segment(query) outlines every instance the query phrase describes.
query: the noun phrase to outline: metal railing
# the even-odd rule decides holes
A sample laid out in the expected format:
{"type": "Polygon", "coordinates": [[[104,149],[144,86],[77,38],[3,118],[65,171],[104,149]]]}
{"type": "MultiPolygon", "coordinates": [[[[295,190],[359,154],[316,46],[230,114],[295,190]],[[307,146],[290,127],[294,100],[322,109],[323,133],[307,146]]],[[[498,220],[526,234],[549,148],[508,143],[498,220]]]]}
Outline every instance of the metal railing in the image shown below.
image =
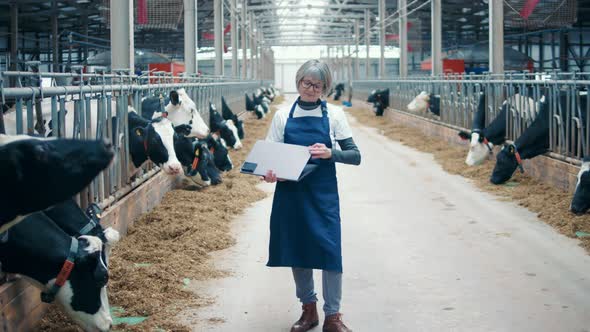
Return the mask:
{"type": "Polygon", "coordinates": [[[129,157],[129,142],[127,138],[127,106],[131,105],[141,114],[141,101],[145,96],[167,97],[171,90],[183,88],[196,104],[199,113],[205,122],[209,123],[209,102],[215,103],[220,111],[222,95],[236,113],[244,109],[244,93],[251,93],[261,86],[268,86],[269,81],[242,81],[208,78],[187,78],[156,74],[138,76],[121,73],[110,74],[6,72],[1,72],[0,78],[16,78],[20,87],[0,87],[0,104],[13,104],[14,112],[10,111],[3,116],[7,134],[46,134],[47,124],[51,120],[53,137],[66,137],[66,125],[71,125],[69,132],[73,132],[74,138],[85,139],[106,139],[113,142],[116,155],[114,163],[99,175],[87,189],[80,193],[79,202],[84,209],[89,203],[95,202],[106,208],[157,173],[159,168],[149,163],[143,167],[143,174],[132,180],[128,171],[131,161],[129,157]],[[79,85],[56,86],[54,81],[50,87],[36,86],[26,86],[22,84],[23,78],[34,76],[40,78],[78,78],[79,85]],[[73,123],[67,124],[65,118],[66,111],[73,112],[73,123]],[[92,77],[94,81],[84,81],[84,77],[92,77]],[[112,118],[116,119],[113,126],[112,118]]]}
{"type": "Polygon", "coordinates": [[[579,78],[588,77],[588,73],[545,73],[541,74],[521,73],[507,73],[503,75],[449,75],[442,77],[414,77],[406,79],[353,81],[354,97],[366,100],[371,90],[390,88],[390,107],[400,111],[410,112],[406,106],[422,91],[440,96],[440,117],[427,112],[414,115],[428,118],[443,124],[468,129],[472,127],[473,114],[477,111],[480,92],[485,92],[486,126],[501,112],[503,102],[507,103],[510,111],[506,113],[506,130],[507,140],[515,141],[533,121],[539,109],[538,102],[543,95],[547,99],[550,117],[549,133],[550,137],[550,154],[554,157],[577,164],[582,157],[590,155],[589,126],[590,128],[590,104],[586,101],[590,85],[590,81],[579,78]],[[517,93],[521,98],[514,98],[517,93]]]}

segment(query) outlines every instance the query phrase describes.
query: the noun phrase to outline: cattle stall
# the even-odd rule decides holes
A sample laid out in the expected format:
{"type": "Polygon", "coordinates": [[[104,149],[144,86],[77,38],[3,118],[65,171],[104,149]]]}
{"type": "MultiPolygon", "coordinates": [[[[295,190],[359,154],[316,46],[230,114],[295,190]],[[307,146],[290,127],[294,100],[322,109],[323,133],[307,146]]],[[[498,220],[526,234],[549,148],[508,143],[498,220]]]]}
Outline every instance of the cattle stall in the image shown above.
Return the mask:
{"type": "MultiPolygon", "coordinates": [[[[183,88],[188,96],[196,103],[198,113],[209,126],[209,102],[221,109],[221,98],[233,109],[243,109],[244,93],[252,94],[259,86],[271,84],[267,81],[245,81],[216,77],[173,77],[162,73],[139,76],[116,73],[86,74],[63,73],[1,72],[0,79],[15,78],[20,87],[0,88],[1,103],[9,109],[4,115],[7,129],[19,134],[50,135],[54,137],[66,137],[69,125],[75,127],[74,138],[85,139],[106,139],[113,142],[116,157],[110,166],[75,198],[83,209],[96,202],[103,210],[103,221],[114,226],[114,219],[118,222],[117,226],[123,233],[138,214],[153,206],[160,197],[175,184],[173,180],[151,161],[146,162],[137,175],[132,178],[128,171],[130,167],[127,106],[132,106],[142,115],[141,100],[145,97],[168,97],[169,91],[183,88]],[[27,86],[28,78],[33,76],[49,80],[53,84],[45,87],[27,86]],[[57,81],[70,81],[76,77],[87,85],[71,86],[57,86],[57,81]],[[73,123],[66,122],[66,111],[73,112],[73,123]]],[[[2,331],[31,330],[48,306],[40,302],[39,291],[27,281],[19,278],[13,281],[0,281],[0,296],[3,304],[0,313],[5,319],[2,331]]]]}
{"type": "Polygon", "coordinates": [[[352,81],[356,98],[365,100],[372,90],[389,88],[391,108],[400,111],[409,112],[407,106],[413,99],[423,91],[440,97],[440,116],[424,113],[415,115],[429,118],[441,124],[461,128],[470,128],[477,107],[480,93],[485,93],[485,122],[486,126],[500,114],[504,101],[509,105],[510,112],[506,112],[506,140],[515,141],[531,124],[539,108],[538,102],[542,96],[547,97],[550,117],[550,156],[579,166],[582,158],[590,154],[589,116],[590,108],[586,100],[590,82],[585,79],[584,73],[554,73],[548,74],[506,73],[501,75],[495,74],[469,75],[447,75],[435,78],[429,77],[413,77],[409,79],[381,80],[364,80],[352,81]],[[518,93],[522,98],[510,98],[518,93]]]}

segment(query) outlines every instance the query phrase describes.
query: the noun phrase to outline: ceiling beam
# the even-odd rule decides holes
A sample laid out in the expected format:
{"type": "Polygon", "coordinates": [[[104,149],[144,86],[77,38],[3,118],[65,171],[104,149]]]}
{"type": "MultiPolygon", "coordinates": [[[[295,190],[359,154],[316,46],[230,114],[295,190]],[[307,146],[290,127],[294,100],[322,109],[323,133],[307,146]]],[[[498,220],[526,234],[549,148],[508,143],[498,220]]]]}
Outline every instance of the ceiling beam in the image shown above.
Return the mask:
{"type": "Polygon", "coordinates": [[[342,8],[348,10],[356,10],[373,9],[377,8],[377,5],[361,4],[349,4],[345,5],[339,4],[317,5],[309,5],[305,6],[292,4],[288,5],[278,6],[275,4],[271,5],[252,5],[247,7],[249,11],[265,10],[284,9],[335,9],[342,8]]]}

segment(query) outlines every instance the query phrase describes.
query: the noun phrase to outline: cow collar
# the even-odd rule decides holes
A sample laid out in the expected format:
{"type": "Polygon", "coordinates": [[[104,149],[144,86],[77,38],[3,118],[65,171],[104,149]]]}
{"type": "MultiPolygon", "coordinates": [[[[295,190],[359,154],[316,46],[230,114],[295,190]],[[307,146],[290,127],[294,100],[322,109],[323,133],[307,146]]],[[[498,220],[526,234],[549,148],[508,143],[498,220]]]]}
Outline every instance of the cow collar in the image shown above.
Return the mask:
{"type": "Polygon", "coordinates": [[[46,290],[41,293],[41,298],[42,302],[48,303],[52,303],[55,299],[56,294],[58,293],[61,288],[69,278],[72,271],[75,265],[75,260],[77,256],[79,244],[77,239],[75,237],[71,237],[71,241],[70,248],[68,255],[59,273],[58,274],[54,283],[50,288],[46,290]]]}
{"type": "Polygon", "coordinates": [[[518,167],[521,173],[524,173],[524,168],[522,164],[522,159],[519,152],[518,153],[517,147],[513,144],[510,145],[514,148],[514,153],[518,166],[518,167]]]}
{"type": "Polygon", "coordinates": [[[483,137],[482,143],[488,148],[490,154],[494,153],[493,152],[493,151],[489,144],[490,143],[488,139],[485,137],[480,129],[474,129],[473,131],[472,129],[472,134],[475,133],[479,134],[482,138],[483,137]]]}
{"type": "Polygon", "coordinates": [[[200,148],[199,148],[195,150],[195,154],[192,165],[191,166],[191,172],[197,170],[199,161],[200,153],[200,148]]]}

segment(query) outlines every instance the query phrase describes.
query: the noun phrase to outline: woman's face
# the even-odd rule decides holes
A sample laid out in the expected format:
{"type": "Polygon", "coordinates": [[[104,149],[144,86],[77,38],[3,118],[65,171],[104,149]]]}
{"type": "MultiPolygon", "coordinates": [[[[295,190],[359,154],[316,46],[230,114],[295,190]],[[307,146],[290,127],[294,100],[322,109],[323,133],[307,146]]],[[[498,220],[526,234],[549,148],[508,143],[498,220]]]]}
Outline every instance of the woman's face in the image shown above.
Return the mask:
{"type": "Polygon", "coordinates": [[[300,82],[298,87],[298,91],[300,95],[302,101],[309,102],[314,102],[318,100],[321,96],[323,91],[323,82],[320,80],[314,79],[308,76],[304,76],[300,82]]]}

